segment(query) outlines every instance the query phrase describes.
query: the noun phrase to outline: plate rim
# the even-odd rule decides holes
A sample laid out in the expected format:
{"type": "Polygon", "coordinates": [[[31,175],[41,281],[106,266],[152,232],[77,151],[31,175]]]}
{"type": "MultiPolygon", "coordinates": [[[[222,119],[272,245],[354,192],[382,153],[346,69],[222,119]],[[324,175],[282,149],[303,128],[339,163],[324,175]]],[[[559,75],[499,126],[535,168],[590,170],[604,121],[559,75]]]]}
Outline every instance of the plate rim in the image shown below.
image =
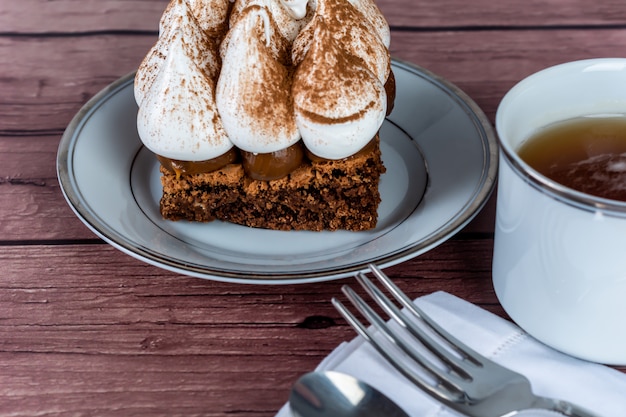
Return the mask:
{"type": "MultiPolygon", "coordinates": [[[[218,281],[259,284],[289,284],[314,282],[338,279],[368,271],[368,263],[375,263],[382,268],[386,268],[420,255],[440,245],[456,234],[476,216],[485,205],[495,188],[498,166],[498,147],[495,130],[481,108],[463,91],[454,84],[440,76],[416,64],[393,58],[391,66],[397,66],[436,85],[440,89],[449,93],[458,103],[466,108],[466,113],[473,118],[478,130],[482,131],[481,139],[484,160],[483,171],[471,197],[452,218],[418,245],[412,245],[375,256],[367,261],[321,268],[310,272],[251,273],[244,271],[235,273],[207,267],[199,267],[187,264],[174,262],[167,258],[128,244],[120,239],[105,233],[102,229],[111,229],[92,216],[83,206],[76,194],[81,192],[71,187],[73,181],[70,175],[75,139],[81,127],[106,99],[127,86],[134,77],[135,71],[130,72],[106,86],[85,103],[72,119],[63,133],[57,153],[57,175],[62,192],[68,204],[75,214],[89,229],[106,242],[124,253],[147,263],[179,274],[218,281]]],[[[429,185],[424,193],[428,193],[429,185]]]]}

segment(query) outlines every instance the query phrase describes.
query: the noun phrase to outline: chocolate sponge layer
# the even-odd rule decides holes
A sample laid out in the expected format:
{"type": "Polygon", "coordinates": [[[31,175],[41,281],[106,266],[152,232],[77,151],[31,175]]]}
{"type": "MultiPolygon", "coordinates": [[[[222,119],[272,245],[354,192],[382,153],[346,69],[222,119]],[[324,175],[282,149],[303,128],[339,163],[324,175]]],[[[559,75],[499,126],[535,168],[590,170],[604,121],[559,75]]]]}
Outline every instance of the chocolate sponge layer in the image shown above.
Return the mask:
{"type": "Polygon", "coordinates": [[[160,203],[161,214],[166,219],[205,222],[220,220],[252,227],[279,230],[345,230],[358,231],[375,228],[377,221],[377,209],[380,202],[378,187],[380,176],[385,170],[381,158],[378,139],[376,145],[371,152],[336,161],[327,160],[308,161],[284,178],[270,181],[253,180],[246,176],[241,164],[230,164],[215,172],[178,176],[165,168],[161,168],[163,193],[160,203]]]}

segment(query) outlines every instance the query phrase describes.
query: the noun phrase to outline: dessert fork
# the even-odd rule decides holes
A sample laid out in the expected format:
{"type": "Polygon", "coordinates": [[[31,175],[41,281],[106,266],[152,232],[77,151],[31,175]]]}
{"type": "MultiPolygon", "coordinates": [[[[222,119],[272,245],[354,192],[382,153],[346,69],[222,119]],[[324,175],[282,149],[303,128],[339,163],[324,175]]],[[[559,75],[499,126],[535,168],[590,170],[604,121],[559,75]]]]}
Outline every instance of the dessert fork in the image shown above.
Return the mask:
{"type": "Polygon", "coordinates": [[[526,377],[486,358],[473,350],[443,329],[418,307],[375,265],[368,265],[371,271],[403,309],[393,302],[363,273],[357,275],[358,282],[392,320],[388,323],[348,286],[344,285],[341,289],[352,304],[372,326],[367,327],[336,298],[332,298],[332,303],[358,334],[365,338],[387,361],[410,381],[439,401],[449,407],[471,417],[495,417],[512,416],[523,410],[534,409],[552,410],[571,417],[598,417],[597,415],[567,401],[533,395],[530,382],[526,377]],[[415,345],[421,345],[422,349],[416,349],[415,345]]]}

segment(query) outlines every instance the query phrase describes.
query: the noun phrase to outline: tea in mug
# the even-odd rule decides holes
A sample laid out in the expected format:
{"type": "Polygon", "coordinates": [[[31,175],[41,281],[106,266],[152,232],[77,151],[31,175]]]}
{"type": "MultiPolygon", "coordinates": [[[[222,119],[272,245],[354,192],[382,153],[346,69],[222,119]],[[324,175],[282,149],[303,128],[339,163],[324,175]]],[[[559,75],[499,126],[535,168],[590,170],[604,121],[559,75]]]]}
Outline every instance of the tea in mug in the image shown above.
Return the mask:
{"type": "Polygon", "coordinates": [[[617,116],[603,116],[583,117],[567,120],[550,125],[538,131],[523,143],[518,150],[519,156],[534,169],[554,181],[572,189],[607,199],[626,201],[626,114],[617,116]]]}

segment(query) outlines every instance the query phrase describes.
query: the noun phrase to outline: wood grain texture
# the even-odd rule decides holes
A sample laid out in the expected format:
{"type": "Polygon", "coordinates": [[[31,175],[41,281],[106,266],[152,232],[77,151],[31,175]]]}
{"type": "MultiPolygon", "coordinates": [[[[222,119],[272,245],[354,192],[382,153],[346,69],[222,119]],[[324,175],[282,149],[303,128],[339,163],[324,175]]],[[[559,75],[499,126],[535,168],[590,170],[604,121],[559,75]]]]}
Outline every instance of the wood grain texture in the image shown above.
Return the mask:
{"type": "MultiPolygon", "coordinates": [[[[378,0],[377,3],[392,27],[422,29],[489,27],[529,27],[626,25],[626,4],[620,0],[605,0],[592,4],[583,0],[542,0],[494,2],[470,2],[457,0],[425,1],[403,0],[378,0]]],[[[168,0],[107,0],[105,4],[98,0],[57,0],[53,1],[31,0],[5,1],[0,9],[0,32],[9,34],[84,33],[111,31],[156,31],[161,13],[167,4],[168,0]]]]}
{"type": "Polygon", "coordinates": [[[0,37],[0,62],[11,63],[4,66],[0,78],[0,124],[0,135],[61,133],[76,113],[90,98],[107,85],[122,76],[136,69],[145,54],[154,42],[155,36],[135,36],[96,35],[90,36],[53,38],[45,37],[0,37]],[[14,54],[19,49],[19,55],[14,54]]]}
{"type": "MultiPolygon", "coordinates": [[[[329,301],[331,297],[340,294],[340,286],[350,280],[298,285],[264,286],[235,285],[178,276],[140,262],[106,245],[14,246],[1,248],[0,319],[0,410],[17,410],[23,415],[47,414],[108,415],[173,415],[209,415],[272,416],[286,399],[289,387],[297,377],[311,369],[339,343],[352,338],[354,334],[333,309],[329,301]]],[[[451,242],[401,267],[390,268],[388,272],[412,298],[440,289],[466,296],[470,287],[472,301],[499,314],[503,314],[499,306],[493,302],[493,292],[485,279],[490,263],[490,242],[485,240],[451,242]]]]}
{"type": "MultiPolygon", "coordinates": [[[[0,253],[3,279],[0,290],[0,410],[19,410],[15,415],[210,415],[272,416],[286,399],[289,387],[297,377],[311,369],[341,341],[352,339],[353,333],[332,308],[329,301],[349,279],[322,283],[279,286],[256,286],[238,285],[181,277],[132,259],[107,245],[64,245],[52,246],[4,247],[0,253]]],[[[505,314],[493,300],[493,292],[488,280],[490,265],[490,242],[480,239],[449,242],[419,258],[388,269],[389,274],[412,298],[441,289],[462,296],[500,315],[505,314]]]]}
{"type": "MultiPolygon", "coordinates": [[[[15,416],[273,416],[287,398],[289,388],[298,376],[314,368],[339,342],[353,338],[353,333],[328,302],[351,279],[303,285],[240,285],[186,277],[143,263],[105,244],[83,225],[65,202],[56,175],[56,153],[63,130],[82,106],[106,85],[135,69],[156,39],[158,20],[168,0],[24,0],[0,2],[0,415],[15,416]]],[[[623,56],[626,43],[626,1],[604,0],[590,4],[581,0],[540,0],[492,2],[378,0],[392,28],[392,56],[426,68],[459,86],[493,119],[501,97],[515,82],[540,69],[565,61],[604,56],[623,56]]],[[[412,298],[443,289],[506,318],[494,294],[490,278],[495,201],[492,197],[477,218],[462,232],[426,254],[386,270],[412,298]]]]}
{"type": "MultiPolygon", "coordinates": [[[[0,62],[11,63],[4,66],[0,81],[0,135],[37,134],[48,132],[61,132],[84,103],[105,86],[136,68],[155,40],[153,35],[101,35],[54,38],[24,37],[0,37],[0,62]],[[20,50],[18,57],[13,54],[14,50],[20,50]]],[[[558,30],[544,32],[506,31],[394,32],[391,52],[394,57],[419,65],[440,75],[454,83],[471,96],[492,120],[499,101],[509,88],[523,78],[540,69],[570,60],[623,54],[626,43],[626,30],[607,29],[590,31],[558,30]]]]}
{"type": "Polygon", "coordinates": [[[80,222],[64,199],[56,174],[56,156],[59,143],[59,135],[48,136],[0,136],[0,212],[2,216],[0,223],[0,244],[23,241],[54,241],[90,239],[96,239],[95,235],[80,222]]]}

